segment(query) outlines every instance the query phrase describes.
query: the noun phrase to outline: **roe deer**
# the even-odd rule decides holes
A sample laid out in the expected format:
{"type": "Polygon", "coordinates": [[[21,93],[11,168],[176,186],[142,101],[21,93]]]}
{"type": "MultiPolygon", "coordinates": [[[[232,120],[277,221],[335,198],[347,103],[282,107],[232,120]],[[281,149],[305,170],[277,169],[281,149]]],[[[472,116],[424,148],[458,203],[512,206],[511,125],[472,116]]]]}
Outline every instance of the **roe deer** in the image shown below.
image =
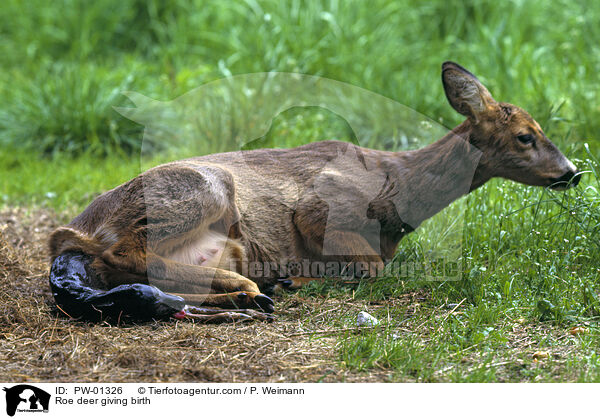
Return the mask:
{"type": "MultiPolygon", "coordinates": [[[[208,322],[255,318],[269,320],[275,303],[259,289],[282,281],[277,269],[245,272],[244,262],[338,262],[344,266],[368,262],[380,267],[391,259],[401,238],[456,199],[497,176],[527,184],[563,189],[578,184],[580,177],[575,166],[557,149],[527,112],[511,104],[496,102],[475,76],[455,63],[447,62],[442,65],[442,81],[449,104],[468,119],[438,141],[422,149],[402,152],[376,151],[337,141],[317,142],[291,149],[268,149],[223,153],[187,159],[157,166],[100,196],[67,226],[56,229],[49,243],[53,265],[49,279],[58,305],[72,315],[91,315],[98,311],[141,318],[162,317],[192,317],[208,322]]],[[[297,286],[303,273],[283,280],[286,285],[297,286]]],[[[376,269],[368,268],[367,275],[376,275],[376,269]]]]}

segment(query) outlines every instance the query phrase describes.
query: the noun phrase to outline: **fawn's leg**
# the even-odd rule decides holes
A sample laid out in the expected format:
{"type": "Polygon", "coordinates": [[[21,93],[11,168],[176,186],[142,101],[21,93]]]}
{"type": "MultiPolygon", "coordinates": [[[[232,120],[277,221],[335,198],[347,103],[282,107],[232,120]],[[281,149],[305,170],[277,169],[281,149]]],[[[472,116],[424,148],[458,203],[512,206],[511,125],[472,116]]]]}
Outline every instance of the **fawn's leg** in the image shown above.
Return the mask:
{"type": "Polygon", "coordinates": [[[219,323],[252,320],[272,321],[274,319],[273,315],[266,313],[250,309],[219,309],[202,307],[186,306],[180,311],[172,316],[178,319],[191,319],[205,323],[219,323]]]}

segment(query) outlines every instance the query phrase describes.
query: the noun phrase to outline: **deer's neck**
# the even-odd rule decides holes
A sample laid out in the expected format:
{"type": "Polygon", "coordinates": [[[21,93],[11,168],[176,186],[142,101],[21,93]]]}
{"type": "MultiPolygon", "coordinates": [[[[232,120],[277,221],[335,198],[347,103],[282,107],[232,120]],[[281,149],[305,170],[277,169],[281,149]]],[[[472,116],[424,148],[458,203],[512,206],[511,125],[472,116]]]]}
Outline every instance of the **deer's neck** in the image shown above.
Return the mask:
{"type": "Polygon", "coordinates": [[[394,199],[399,216],[406,223],[415,228],[423,221],[431,217],[457,199],[485,183],[489,178],[480,165],[482,153],[468,142],[471,129],[469,122],[465,121],[437,142],[418,150],[394,153],[392,167],[393,175],[398,193],[394,199]]]}

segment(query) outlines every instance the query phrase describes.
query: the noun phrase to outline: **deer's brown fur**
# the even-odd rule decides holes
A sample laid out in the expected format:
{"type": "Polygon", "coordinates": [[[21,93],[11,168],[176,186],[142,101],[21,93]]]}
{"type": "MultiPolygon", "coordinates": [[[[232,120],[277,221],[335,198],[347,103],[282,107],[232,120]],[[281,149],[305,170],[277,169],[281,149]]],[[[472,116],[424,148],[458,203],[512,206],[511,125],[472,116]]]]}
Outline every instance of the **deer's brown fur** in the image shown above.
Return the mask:
{"type": "Polygon", "coordinates": [[[95,257],[93,265],[107,288],[126,283],[157,281],[163,289],[183,296],[187,303],[222,306],[257,307],[263,297],[259,288],[277,281],[277,273],[267,271],[243,277],[241,267],[226,269],[232,259],[250,261],[338,261],[343,263],[372,262],[380,266],[391,259],[401,238],[463,194],[498,176],[531,185],[550,186],[560,180],[565,181],[576,175],[576,169],[545,136],[540,127],[525,111],[513,105],[496,102],[482,84],[470,73],[454,63],[444,63],[441,78],[450,104],[468,119],[439,140],[420,150],[397,152],[378,151],[336,141],[317,142],[292,149],[269,149],[224,153],[188,159],[158,166],[100,196],[67,226],[57,229],[50,238],[51,259],[69,250],[78,250],[95,257]],[[212,232],[230,238],[232,246],[223,262],[203,264],[182,257],[212,232]],[[370,178],[364,174],[364,167],[384,179],[376,197],[370,196],[370,178]],[[350,149],[356,156],[356,167],[335,164],[337,157],[350,149]],[[378,248],[374,248],[374,239],[361,233],[373,221],[379,222],[378,248]],[[332,196],[345,197],[333,203],[323,201],[330,188],[332,196]],[[535,142],[525,143],[518,139],[525,134],[533,136],[535,142]],[[334,204],[340,216],[334,219],[327,216],[334,204]],[[327,228],[329,252],[325,256],[323,245],[327,228]],[[358,209],[352,202],[368,202],[368,207],[358,209]],[[458,181],[466,183],[467,189],[456,188],[458,181]]]}

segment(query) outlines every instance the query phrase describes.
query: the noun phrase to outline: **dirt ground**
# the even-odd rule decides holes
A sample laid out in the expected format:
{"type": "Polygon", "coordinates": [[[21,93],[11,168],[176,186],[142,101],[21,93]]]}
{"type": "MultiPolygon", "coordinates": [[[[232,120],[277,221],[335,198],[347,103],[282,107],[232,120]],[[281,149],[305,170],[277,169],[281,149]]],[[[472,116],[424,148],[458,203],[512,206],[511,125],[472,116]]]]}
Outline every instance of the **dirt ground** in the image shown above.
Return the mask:
{"type": "Polygon", "coordinates": [[[0,211],[0,381],[119,382],[138,381],[185,382],[251,382],[382,381],[386,375],[371,372],[360,374],[341,369],[336,358],[336,331],[327,322],[329,316],[336,316],[337,311],[351,307],[351,303],[334,300],[305,299],[292,295],[280,298],[277,303],[278,320],[272,323],[255,322],[238,324],[206,325],[177,320],[136,324],[93,324],[71,319],[61,314],[54,304],[47,278],[49,267],[45,245],[48,235],[59,223],[59,216],[48,210],[29,210],[12,208],[0,211]]]}

